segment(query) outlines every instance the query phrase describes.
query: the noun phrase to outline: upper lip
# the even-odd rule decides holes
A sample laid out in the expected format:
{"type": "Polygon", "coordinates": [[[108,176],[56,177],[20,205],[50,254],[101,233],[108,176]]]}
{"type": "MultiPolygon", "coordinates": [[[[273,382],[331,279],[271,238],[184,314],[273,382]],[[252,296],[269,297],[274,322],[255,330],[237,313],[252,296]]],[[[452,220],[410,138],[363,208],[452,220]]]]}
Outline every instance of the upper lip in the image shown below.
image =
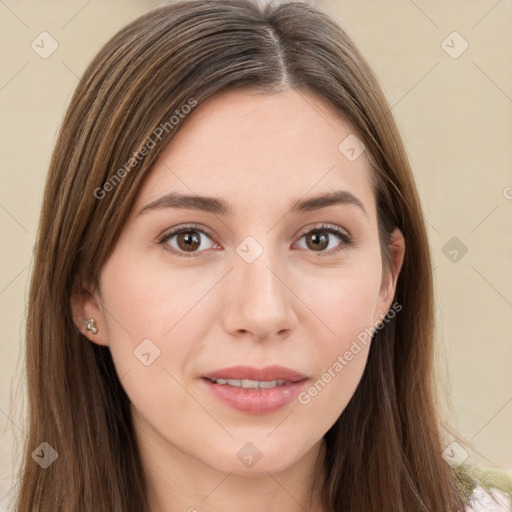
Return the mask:
{"type": "Polygon", "coordinates": [[[259,368],[248,366],[234,366],[222,369],[203,375],[204,378],[213,379],[221,379],[242,380],[244,379],[260,381],[269,381],[280,380],[292,382],[302,381],[308,377],[298,371],[277,365],[272,365],[261,368],[259,368]]]}

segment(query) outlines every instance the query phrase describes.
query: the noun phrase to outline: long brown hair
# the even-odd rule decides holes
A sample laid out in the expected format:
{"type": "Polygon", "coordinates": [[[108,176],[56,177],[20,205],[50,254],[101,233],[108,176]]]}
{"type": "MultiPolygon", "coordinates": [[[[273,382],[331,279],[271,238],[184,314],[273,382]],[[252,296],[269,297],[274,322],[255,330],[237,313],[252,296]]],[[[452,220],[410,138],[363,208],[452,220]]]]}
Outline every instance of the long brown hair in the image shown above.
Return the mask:
{"type": "Polygon", "coordinates": [[[176,125],[168,121],[224,89],[248,87],[272,94],[286,87],[313,92],[326,99],[353,128],[371,155],[383,263],[389,266],[389,234],[398,226],[405,237],[406,252],[394,299],[403,309],[374,335],[364,374],[349,404],[325,436],[327,451],[321,484],[325,510],[359,512],[461,512],[465,505],[454,470],[442,459],[443,431],[436,405],[433,377],[434,323],[432,268],[424,218],[410,165],[388,103],[371,68],[344,30],[325,12],[309,3],[286,2],[261,6],[254,0],[190,0],[170,3],[148,12],[119,31],[99,52],[82,77],[67,110],[51,160],[40,219],[28,305],[26,337],[26,362],[29,421],[16,511],[21,512],[107,512],[148,510],[145,481],[126,395],[118,377],[108,348],[90,342],[74,325],[70,303],[80,275],[97,285],[100,271],[118,237],[143,180],[161,152],[188,120],[184,114],[176,125]],[[44,441],[57,451],[59,459],[44,470],[30,455],[44,441]]]}

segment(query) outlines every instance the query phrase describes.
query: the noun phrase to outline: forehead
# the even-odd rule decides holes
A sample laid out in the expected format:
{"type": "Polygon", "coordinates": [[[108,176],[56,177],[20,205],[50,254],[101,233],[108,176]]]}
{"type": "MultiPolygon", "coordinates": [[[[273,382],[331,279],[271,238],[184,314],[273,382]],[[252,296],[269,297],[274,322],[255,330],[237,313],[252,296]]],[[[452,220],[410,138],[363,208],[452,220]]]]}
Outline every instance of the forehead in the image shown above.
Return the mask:
{"type": "Polygon", "coordinates": [[[312,196],[328,191],[347,190],[363,201],[369,211],[373,210],[373,193],[370,183],[370,164],[364,150],[357,159],[349,159],[343,151],[345,141],[355,136],[354,131],[332,106],[314,93],[287,89],[277,94],[266,94],[253,90],[225,91],[217,94],[193,110],[183,126],[160,156],[143,184],[136,202],[138,206],[163,194],[173,191],[184,193],[227,198],[236,205],[254,208],[266,203],[268,208],[288,206],[291,201],[303,196],[312,196]]]}

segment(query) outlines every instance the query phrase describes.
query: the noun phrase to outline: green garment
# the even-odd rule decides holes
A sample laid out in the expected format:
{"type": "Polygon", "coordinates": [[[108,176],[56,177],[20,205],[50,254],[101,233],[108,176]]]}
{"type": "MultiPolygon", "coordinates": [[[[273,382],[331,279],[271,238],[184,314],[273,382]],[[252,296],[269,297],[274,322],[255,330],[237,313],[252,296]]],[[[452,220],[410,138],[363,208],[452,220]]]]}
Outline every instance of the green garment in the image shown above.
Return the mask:
{"type": "Polygon", "coordinates": [[[512,472],[496,468],[479,466],[475,466],[464,463],[454,469],[457,479],[458,485],[468,503],[477,485],[481,486],[487,492],[492,494],[493,489],[499,490],[506,493],[511,504],[512,504],[512,472]]]}

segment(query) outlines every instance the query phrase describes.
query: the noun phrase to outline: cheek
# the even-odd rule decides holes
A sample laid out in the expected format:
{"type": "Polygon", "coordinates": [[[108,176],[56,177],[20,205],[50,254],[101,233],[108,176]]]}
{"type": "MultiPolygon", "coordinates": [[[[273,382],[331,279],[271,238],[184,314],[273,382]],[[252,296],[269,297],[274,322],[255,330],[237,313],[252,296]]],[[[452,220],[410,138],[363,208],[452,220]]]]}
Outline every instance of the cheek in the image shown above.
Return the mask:
{"type": "MultiPolygon", "coordinates": [[[[189,342],[199,326],[196,316],[200,308],[195,307],[211,286],[209,279],[199,279],[196,273],[179,272],[148,262],[144,263],[134,258],[124,258],[114,252],[111,258],[103,267],[101,280],[102,296],[102,305],[108,328],[109,345],[118,374],[122,377],[130,372],[131,381],[138,374],[143,380],[148,373],[164,372],[164,380],[169,382],[170,376],[165,372],[178,375],[192,355],[193,345],[189,342]]],[[[149,386],[145,383],[141,383],[143,389],[149,386]]],[[[170,384],[166,381],[164,388],[170,384]]]]}
{"type": "MultiPolygon", "coordinates": [[[[333,350],[342,350],[349,341],[367,328],[373,325],[375,312],[379,297],[379,292],[381,284],[381,262],[376,258],[362,254],[360,258],[354,259],[337,269],[321,269],[310,274],[305,273],[295,276],[296,290],[299,298],[305,297],[304,303],[309,307],[309,317],[313,314],[317,317],[319,330],[317,336],[321,335],[325,342],[326,352],[333,350]]],[[[300,319],[306,326],[311,323],[305,316],[300,319]]]]}
{"type": "Polygon", "coordinates": [[[313,280],[302,278],[303,289],[309,289],[307,304],[320,320],[308,324],[307,320],[302,320],[305,326],[317,326],[317,333],[310,332],[308,337],[318,340],[315,351],[319,370],[311,387],[305,390],[298,402],[315,409],[315,415],[320,415],[326,423],[333,423],[345,408],[356,389],[365,369],[374,326],[374,314],[380,288],[380,260],[369,262],[361,259],[357,264],[345,267],[328,276],[318,277],[313,280]]]}
{"type": "Polygon", "coordinates": [[[194,306],[206,291],[206,283],[185,273],[173,272],[150,263],[143,264],[134,258],[124,259],[114,256],[105,265],[102,272],[102,298],[109,334],[109,346],[117,373],[130,400],[141,415],[153,422],[160,416],[170,423],[173,417],[171,411],[177,411],[184,417],[194,417],[199,414],[198,405],[183,390],[183,372],[197,349],[191,342],[193,327],[197,330],[198,323],[191,321],[195,311],[194,306]]]}
{"type": "Polygon", "coordinates": [[[213,280],[204,277],[191,269],[176,269],[164,266],[149,259],[137,258],[136,252],[132,251],[134,257],[128,258],[122,257],[123,249],[119,247],[119,254],[113,253],[112,258],[104,265],[102,273],[102,287],[105,291],[102,303],[105,307],[109,331],[112,335],[111,343],[117,343],[117,339],[131,338],[132,343],[147,337],[166,340],[176,330],[181,329],[186,322],[182,321],[211,287],[213,280]]]}

